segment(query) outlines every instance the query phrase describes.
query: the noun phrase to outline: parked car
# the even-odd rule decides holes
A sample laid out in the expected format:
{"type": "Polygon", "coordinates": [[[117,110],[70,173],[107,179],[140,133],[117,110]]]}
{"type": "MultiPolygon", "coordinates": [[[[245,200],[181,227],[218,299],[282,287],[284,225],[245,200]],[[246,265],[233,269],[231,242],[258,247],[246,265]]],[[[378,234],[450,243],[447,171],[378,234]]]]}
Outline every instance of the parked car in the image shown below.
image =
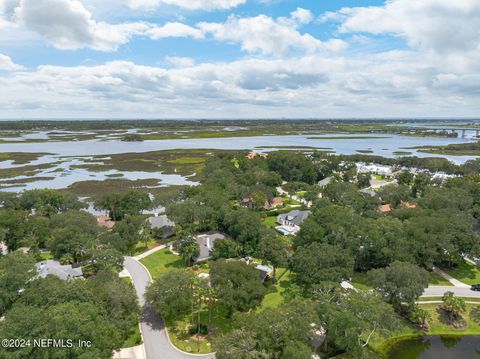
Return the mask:
{"type": "Polygon", "coordinates": [[[471,290],[474,291],[480,291],[480,284],[475,284],[471,286],[471,290]]]}

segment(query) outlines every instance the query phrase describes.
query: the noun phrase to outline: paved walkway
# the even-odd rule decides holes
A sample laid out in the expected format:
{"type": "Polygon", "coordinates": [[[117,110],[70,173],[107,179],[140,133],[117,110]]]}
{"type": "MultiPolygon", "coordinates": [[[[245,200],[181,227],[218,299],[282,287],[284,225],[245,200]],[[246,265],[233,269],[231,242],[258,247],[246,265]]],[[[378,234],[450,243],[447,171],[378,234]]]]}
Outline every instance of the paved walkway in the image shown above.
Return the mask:
{"type": "Polygon", "coordinates": [[[154,253],[167,247],[168,246],[164,244],[156,247],[145,252],[134,257],[132,257],[136,260],[140,260],[154,253]]]}
{"type": "MultiPolygon", "coordinates": [[[[130,274],[142,308],[142,313],[140,321],[141,331],[143,337],[146,355],[146,359],[214,359],[216,355],[212,354],[198,355],[182,352],[173,346],[169,339],[163,320],[160,315],[156,314],[149,305],[145,303],[144,295],[146,288],[152,281],[151,277],[147,269],[139,262],[135,258],[129,257],[124,257],[124,265],[130,274]]],[[[159,250],[157,246],[156,250],[159,250]]]]}
{"type": "MultiPolygon", "coordinates": [[[[434,300],[430,301],[417,301],[416,303],[420,305],[425,304],[441,304],[444,302],[441,300],[434,300]]],[[[465,301],[466,304],[469,304],[480,305],[480,302],[472,301],[465,301]]]]}
{"type": "Polygon", "coordinates": [[[470,288],[470,285],[464,283],[458,280],[451,276],[447,273],[443,271],[436,267],[434,267],[433,270],[436,273],[441,276],[445,279],[449,281],[453,286],[463,288],[470,288]]]}
{"type": "Polygon", "coordinates": [[[146,359],[145,357],[145,353],[143,344],[134,347],[128,348],[124,348],[114,353],[113,357],[111,358],[116,359],[146,359]]]}

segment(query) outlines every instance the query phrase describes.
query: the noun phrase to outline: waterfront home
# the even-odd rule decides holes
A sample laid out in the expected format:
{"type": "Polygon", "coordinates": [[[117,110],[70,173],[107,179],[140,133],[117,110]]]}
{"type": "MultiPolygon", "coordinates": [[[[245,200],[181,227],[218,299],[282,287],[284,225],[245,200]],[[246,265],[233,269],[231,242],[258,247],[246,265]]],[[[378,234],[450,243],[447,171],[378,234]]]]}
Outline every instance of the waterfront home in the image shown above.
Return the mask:
{"type": "Polygon", "coordinates": [[[248,160],[251,160],[256,157],[265,158],[269,155],[268,154],[258,153],[254,151],[252,151],[248,153],[246,157],[247,157],[248,160]]]}

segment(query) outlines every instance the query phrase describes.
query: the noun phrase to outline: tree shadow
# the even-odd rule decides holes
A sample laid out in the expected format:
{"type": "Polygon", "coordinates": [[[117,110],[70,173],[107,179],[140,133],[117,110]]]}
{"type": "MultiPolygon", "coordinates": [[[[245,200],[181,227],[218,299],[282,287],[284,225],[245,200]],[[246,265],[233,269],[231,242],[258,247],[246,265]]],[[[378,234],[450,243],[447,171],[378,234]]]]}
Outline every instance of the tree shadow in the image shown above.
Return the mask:
{"type": "Polygon", "coordinates": [[[163,319],[162,316],[155,312],[151,306],[147,304],[143,306],[142,311],[141,318],[141,322],[144,323],[153,330],[161,330],[165,329],[165,324],[163,319]]]}

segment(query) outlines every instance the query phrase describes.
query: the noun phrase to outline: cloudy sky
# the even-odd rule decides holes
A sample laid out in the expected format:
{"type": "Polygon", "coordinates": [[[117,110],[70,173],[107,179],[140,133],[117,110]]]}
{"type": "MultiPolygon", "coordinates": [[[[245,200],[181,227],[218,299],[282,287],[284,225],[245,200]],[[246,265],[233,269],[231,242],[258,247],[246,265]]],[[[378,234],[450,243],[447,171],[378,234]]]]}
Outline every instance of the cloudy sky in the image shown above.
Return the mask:
{"type": "Polygon", "coordinates": [[[232,118],[455,117],[479,117],[480,111],[480,0],[474,0],[208,0],[0,0],[0,118],[232,118]]]}

